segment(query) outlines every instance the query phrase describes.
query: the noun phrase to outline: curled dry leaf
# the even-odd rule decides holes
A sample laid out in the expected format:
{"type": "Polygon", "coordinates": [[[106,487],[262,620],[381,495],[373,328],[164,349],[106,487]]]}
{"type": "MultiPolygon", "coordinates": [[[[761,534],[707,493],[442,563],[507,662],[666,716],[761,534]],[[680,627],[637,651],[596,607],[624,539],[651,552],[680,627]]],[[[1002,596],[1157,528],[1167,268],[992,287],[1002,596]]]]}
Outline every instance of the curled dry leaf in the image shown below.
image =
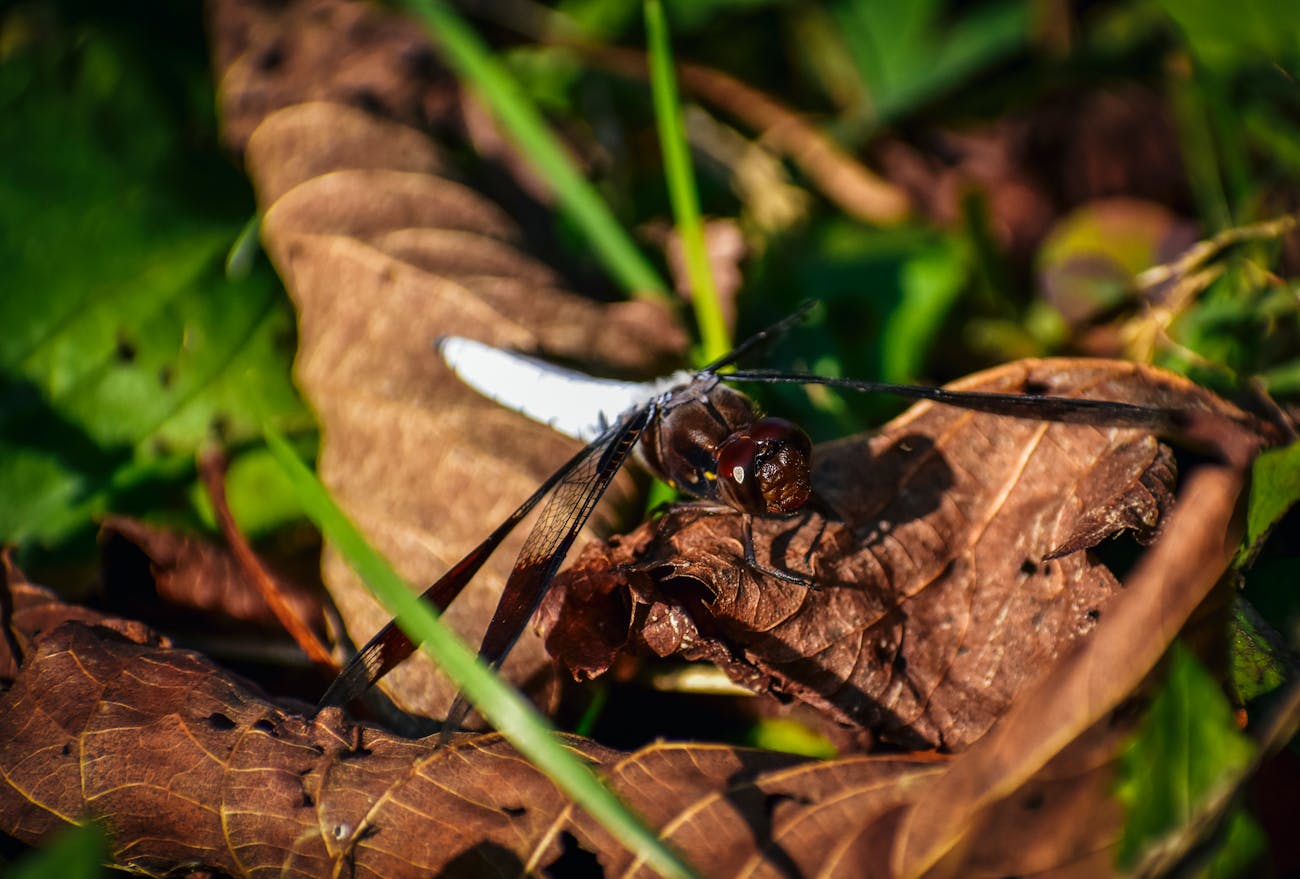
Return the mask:
{"type": "MultiPolygon", "coordinates": [[[[1240,537],[1240,509],[1247,469],[1231,445],[1258,446],[1258,439],[1240,434],[1224,438],[1229,465],[1201,467],[1188,478],[1162,539],[1139,561],[1098,632],[1047,672],[989,735],[976,744],[917,799],[894,849],[894,876],[969,876],[972,863],[986,861],[992,869],[986,875],[1006,875],[1002,845],[1026,819],[1020,796],[1044,781],[1059,778],[1065,766],[1092,767],[1109,783],[1097,790],[1096,813],[1076,812],[1076,820],[1118,826],[1110,765],[1124,745],[1134,717],[1121,703],[1133,695],[1198,607],[1227,574],[1240,537]]],[[[1077,846],[1081,834],[1071,831],[1067,822],[1054,826],[1054,838],[1040,836],[1027,850],[1032,856],[1019,873],[1037,872],[1046,862],[1071,867],[1063,875],[1103,875],[1112,870],[1114,837],[1098,836],[1091,852],[1077,846]]],[[[1041,806],[1042,799],[1022,802],[1041,806]]]]}
{"type": "MultiPolygon", "coordinates": [[[[275,629],[282,627],[262,597],[248,580],[235,557],[226,549],[196,536],[162,528],[123,516],[109,516],[101,524],[102,578],[104,591],[145,600],[153,593],[170,604],[275,629]],[[148,592],[142,591],[139,579],[145,565],[150,582],[148,592]]],[[[319,624],[323,614],[320,597],[302,588],[289,578],[277,577],[276,582],[284,600],[301,619],[319,624]]]]}
{"type": "MultiPolygon", "coordinates": [[[[790,519],[755,522],[755,547],[759,561],[811,576],[816,589],[757,575],[744,564],[740,516],[685,504],[608,546],[590,547],[559,583],[547,608],[551,652],[581,676],[599,674],[624,647],[716,662],[745,687],[802,700],[842,724],[864,727],[904,746],[961,749],[980,739],[1032,681],[1107,616],[1119,582],[1087,548],[1128,529],[1144,542],[1153,535],[1172,496],[1173,460],[1167,449],[1141,432],[996,417],[922,403],[872,437],[854,437],[818,447],[814,476],[819,509],[790,519]]],[[[955,388],[1091,397],[1239,415],[1235,409],[1202,389],[1164,372],[1114,361],[1022,361],[966,379],[955,388]]]]}
{"type": "Polygon", "coordinates": [[[141,643],[168,644],[167,640],[157,635],[140,623],[111,617],[82,606],[66,604],[53,593],[29,582],[14,564],[9,549],[0,550],[0,568],[5,584],[0,596],[0,627],[3,631],[0,641],[0,684],[12,681],[17,675],[35,640],[64,622],[70,620],[86,621],[116,629],[129,638],[141,643]]]}
{"type": "MultiPolygon", "coordinates": [[[[686,339],[665,312],[644,304],[600,305],[566,292],[556,271],[526,253],[524,233],[508,213],[465,184],[448,179],[440,149],[424,132],[406,126],[452,111],[454,87],[434,69],[427,43],[412,26],[369,5],[320,0],[275,6],[230,0],[213,4],[222,102],[229,140],[242,149],[260,197],[265,245],[298,310],[300,345],[294,375],[322,422],[319,473],[345,510],[406,579],[422,588],[449,568],[576,448],[569,441],[500,409],[460,385],[435,356],[432,342],[442,334],[459,334],[628,372],[658,369],[681,352],[686,339]]],[[[478,642],[526,529],[519,529],[453,606],[446,618],[469,641],[478,642]]],[[[348,567],[327,548],[323,576],[353,639],[361,644],[389,620],[348,567]]],[[[401,708],[430,716],[444,716],[454,689],[419,656],[385,679],[384,686],[401,708]]],[[[544,688],[548,666],[538,638],[527,633],[505,668],[508,677],[544,688]]],[[[611,505],[627,500],[630,484],[623,480],[611,491],[611,505]]]]}

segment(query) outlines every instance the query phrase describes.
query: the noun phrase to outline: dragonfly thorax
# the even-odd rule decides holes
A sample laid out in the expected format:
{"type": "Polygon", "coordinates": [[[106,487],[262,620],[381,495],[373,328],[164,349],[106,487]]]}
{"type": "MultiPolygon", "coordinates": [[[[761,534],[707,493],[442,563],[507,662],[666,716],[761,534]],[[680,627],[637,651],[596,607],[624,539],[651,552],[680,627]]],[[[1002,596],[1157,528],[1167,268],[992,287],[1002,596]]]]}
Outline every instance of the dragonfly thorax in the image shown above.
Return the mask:
{"type": "Polygon", "coordinates": [[[811,441],[795,424],[782,419],[761,418],[751,400],[744,394],[720,383],[717,377],[706,375],[664,397],[655,419],[642,437],[642,451],[649,465],[672,484],[699,497],[724,503],[738,510],[756,515],[789,514],[805,505],[811,490],[811,441]]]}

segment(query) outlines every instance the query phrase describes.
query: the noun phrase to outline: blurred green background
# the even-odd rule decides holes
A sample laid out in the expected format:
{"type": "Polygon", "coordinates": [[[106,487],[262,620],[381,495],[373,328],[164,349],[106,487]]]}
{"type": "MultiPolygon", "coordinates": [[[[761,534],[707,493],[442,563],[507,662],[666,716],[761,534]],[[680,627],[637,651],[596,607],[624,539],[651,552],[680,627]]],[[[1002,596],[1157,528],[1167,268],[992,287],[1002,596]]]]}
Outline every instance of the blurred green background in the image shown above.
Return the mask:
{"type": "MultiPolygon", "coordinates": [[[[911,0],[673,0],[665,3],[677,57],[738,81],[800,115],[855,163],[910,199],[911,215],[885,224],[864,221],[839,189],[755,128],[750,99],[719,100],[682,83],[682,105],[703,215],[740,241],[737,338],[815,297],[824,303],[809,326],[792,334],[763,365],[894,381],[941,382],[1015,357],[1072,354],[1123,356],[1172,368],[1235,398],[1256,402],[1267,393],[1285,410],[1300,392],[1300,237],[1267,223],[1300,209],[1300,14],[1291,0],[1134,0],[1097,3],[911,0]],[[1172,260],[1194,241],[1245,229],[1237,240],[1171,283],[1145,283],[1143,269],[1172,260]]],[[[270,265],[247,245],[256,207],[238,161],[220,145],[201,6],[166,2],[88,3],[43,1],[6,5],[0,17],[0,538],[55,585],[76,593],[92,587],[96,519],[109,511],[209,532],[215,527],[195,474],[195,452],[217,442],[232,450],[230,501],[241,526],[256,539],[301,526],[296,503],[262,447],[260,424],[270,422],[312,454],[314,421],[291,385],[294,315],[270,265]]],[[[661,271],[670,274],[653,232],[670,216],[648,87],[575,44],[644,51],[641,5],[620,0],[567,0],[548,8],[479,1],[468,17],[573,149],[586,158],[601,195],[661,271]]],[[[1295,497],[1295,466],[1288,457],[1269,478],[1278,527],[1244,576],[1246,595],[1290,651],[1300,642],[1296,524],[1281,517],[1295,497]]],[[[860,430],[898,411],[896,403],[782,389],[764,398],[768,408],[804,420],[817,440],[860,430]]],[[[1240,626],[1237,694],[1261,699],[1288,674],[1276,650],[1240,626]]],[[[564,226],[559,235],[579,276],[599,276],[578,229],[564,226]]],[[[459,154],[472,179],[475,156],[459,154]]]]}

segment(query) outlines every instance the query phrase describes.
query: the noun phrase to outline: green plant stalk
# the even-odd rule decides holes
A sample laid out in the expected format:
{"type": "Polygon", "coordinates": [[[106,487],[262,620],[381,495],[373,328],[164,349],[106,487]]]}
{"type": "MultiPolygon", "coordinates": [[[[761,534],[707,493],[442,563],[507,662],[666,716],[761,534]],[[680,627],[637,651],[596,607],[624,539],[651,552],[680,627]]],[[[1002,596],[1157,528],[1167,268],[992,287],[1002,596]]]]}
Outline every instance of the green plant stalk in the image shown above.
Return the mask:
{"type": "Polygon", "coordinates": [[[334,547],[341,552],[382,605],[394,615],[403,632],[423,648],[461,689],[487,720],[531,762],[641,860],[665,877],[689,879],[697,875],[573,754],[552,735],[553,729],[514,689],[500,681],[442,621],[430,606],[426,605],[358,531],[278,431],[268,425],[264,427],[268,447],[283,468],[304,509],[334,547]]]}
{"type": "Polygon", "coordinates": [[[732,346],[722,314],[704,239],[696,186],[684,131],[666,20],[660,0],[645,0],[644,11],[648,40],[651,86],[670,199],[677,229],[682,240],[694,311],[701,338],[702,362],[707,363],[725,354],[732,346]]]}
{"type": "Polygon", "coordinates": [[[671,303],[666,284],[633,243],[592,185],[578,173],[533,103],[524,96],[516,82],[463,19],[443,0],[401,0],[401,4],[419,18],[444,49],[447,61],[474,88],[492,110],[510,138],[552,188],[562,209],[589,238],[592,248],[618,282],[634,297],[671,303]]]}

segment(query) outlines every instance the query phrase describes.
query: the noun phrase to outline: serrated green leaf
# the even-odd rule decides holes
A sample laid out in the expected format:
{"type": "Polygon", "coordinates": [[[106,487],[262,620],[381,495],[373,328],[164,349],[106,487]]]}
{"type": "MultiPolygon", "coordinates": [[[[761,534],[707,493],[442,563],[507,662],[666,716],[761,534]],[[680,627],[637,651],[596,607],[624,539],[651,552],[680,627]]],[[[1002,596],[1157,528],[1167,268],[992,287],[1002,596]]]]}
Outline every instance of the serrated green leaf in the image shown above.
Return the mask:
{"type": "Polygon", "coordinates": [[[944,4],[929,0],[918,2],[876,2],[872,0],[837,0],[829,6],[839,25],[845,44],[871,94],[876,115],[884,121],[902,115],[990,63],[1019,49],[1029,38],[1031,22],[1028,6],[1019,2],[982,3],[956,19],[944,4]]]}

